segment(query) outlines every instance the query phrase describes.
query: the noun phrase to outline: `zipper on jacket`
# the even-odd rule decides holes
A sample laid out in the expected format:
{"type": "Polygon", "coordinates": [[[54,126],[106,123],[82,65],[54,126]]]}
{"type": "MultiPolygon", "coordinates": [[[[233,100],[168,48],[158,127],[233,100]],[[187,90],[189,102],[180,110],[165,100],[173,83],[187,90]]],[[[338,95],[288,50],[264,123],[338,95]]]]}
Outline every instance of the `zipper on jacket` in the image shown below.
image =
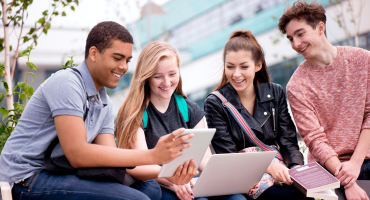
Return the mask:
{"type": "Polygon", "coordinates": [[[262,128],[263,126],[266,122],[267,122],[268,118],[269,120],[270,114],[261,126],[262,128]]]}
{"type": "Polygon", "coordinates": [[[275,122],[276,124],[275,119],[275,108],[272,108],[273,122],[274,131],[276,131],[276,127],[275,122]]]}

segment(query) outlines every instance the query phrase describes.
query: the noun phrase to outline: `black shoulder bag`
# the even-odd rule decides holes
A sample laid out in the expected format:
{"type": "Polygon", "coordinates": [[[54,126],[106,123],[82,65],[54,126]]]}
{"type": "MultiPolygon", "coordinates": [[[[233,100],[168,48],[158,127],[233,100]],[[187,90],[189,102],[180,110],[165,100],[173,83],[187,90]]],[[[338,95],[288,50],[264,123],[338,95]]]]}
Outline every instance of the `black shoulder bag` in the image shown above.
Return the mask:
{"type": "MultiPolygon", "coordinates": [[[[51,158],[51,154],[54,149],[59,142],[58,135],[51,143],[48,147],[45,153],[44,158],[44,164],[48,172],[52,174],[60,175],[73,174],[80,178],[84,179],[88,179],[97,181],[112,182],[117,182],[129,186],[133,184],[136,180],[128,174],[126,172],[126,168],[131,169],[135,167],[105,167],[83,168],[73,168],[67,159],[64,155],[56,158],[51,158]]],[[[88,98],[84,115],[84,120],[85,122],[89,109],[88,98]]],[[[81,75],[79,71],[74,68],[70,68],[75,71],[80,75],[81,75]]],[[[88,96],[86,92],[87,99],[88,96]]]]}

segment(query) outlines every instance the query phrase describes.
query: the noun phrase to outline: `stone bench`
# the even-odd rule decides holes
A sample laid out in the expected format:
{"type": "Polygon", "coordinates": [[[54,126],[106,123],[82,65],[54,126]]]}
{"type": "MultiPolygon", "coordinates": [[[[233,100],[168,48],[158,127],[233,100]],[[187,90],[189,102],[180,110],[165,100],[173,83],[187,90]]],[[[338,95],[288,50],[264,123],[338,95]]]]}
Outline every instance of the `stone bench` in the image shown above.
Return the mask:
{"type": "Polygon", "coordinates": [[[8,182],[4,182],[0,181],[0,185],[1,193],[2,200],[12,200],[12,196],[10,186],[8,182]]]}

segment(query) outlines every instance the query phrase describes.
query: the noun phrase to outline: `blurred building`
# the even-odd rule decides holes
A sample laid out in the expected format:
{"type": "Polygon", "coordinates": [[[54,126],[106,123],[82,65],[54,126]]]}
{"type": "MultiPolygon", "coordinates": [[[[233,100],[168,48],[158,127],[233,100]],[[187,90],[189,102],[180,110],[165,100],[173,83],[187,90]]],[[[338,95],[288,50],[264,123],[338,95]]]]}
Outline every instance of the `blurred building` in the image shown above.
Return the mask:
{"type": "MultiPolygon", "coordinates": [[[[147,14],[137,21],[126,26],[134,37],[135,42],[132,61],[129,65],[129,70],[120,81],[116,89],[108,91],[114,103],[114,110],[116,114],[126,95],[136,63],[141,48],[148,44],[148,41],[163,40],[168,42],[179,50],[182,63],[180,67],[184,92],[202,108],[207,95],[220,81],[223,68],[222,55],[223,48],[229,37],[233,31],[242,29],[251,31],[264,49],[269,72],[274,81],[285,87],[291,76],[297,67],[304,59],[291,49],[289,41],[277,30],[278,21],[284,10],[286,2],[291,5],[294,1],[290,0],[171,0],[161,7],[163,12],[147,14]]],[[[81,63],[84,58],[85,42],[89,29],[75,28],[64,28],[52,27],[47,36],[42,36],[37,47],[31,54],[30,61],[34,63],[39,67],[39,71],[35,72],[36,80],[31,84],[35,89],[52,73],[59,69],[69,56],[74,55],[75,64],[81,63]]],[[[357,30],[359,34],[359,46],[366,49],[370,49],[370,24],[366,19],[370,19],[370,0],[351,0],[356,5],[351,7],[356,13],[360,9],[359,2],[364,2],[361,6],[363,12],[354,20],[362,19],[356,27],[351,21],[352,14],[347,0],[339,0],[339,5],[335,6],[330,4],[335,0],[317,0],[327,8],[327,36],[334,45],[355,45],[354,37],[348,37],[344,30],[352,34],[357,30]],[[345,29],[338,26],[337,16],[345,17],[348,23],[345,29]]],[[[25,81],[26,58],[18,58],[14,82],[25,81]]],[[[0,52],[0,62],[4,61],[4,52],[0,52]]],[[[11,43],[16,44],[17,38],[13,37],[11,43]]],[[[0,106],[5,106],[4,100],[0,106]]],[[[28,31],[26,26],[24,32],[28,31]]]]}
{"type": "MultiPolygon", "coordinates": [[[[304,59],[291,48],[288,39],[277,31],[278,20],[283,13],[286,1],[282,0],[214,0],[205,1],[193,0],[172,0],[161,7],[167,14],[149,16],[149,26],[147,15],[128,27],[135,38],[135,42],[141,44],[136,46],[145,46],[149,41],[160,40],[166,41],[179,50],[182,63],[180,67],[184,92],[202,108],[207,95],[220,81],[223,68],[222,56],[223,48],[232,32],[236,30],[250,30],[255,36],[264,49],[267,65],[273,81],[281,84],[284,88],[295,70],[304,59]]],[[[343,27],[338,27],[337,16],[341,15],[349,21],[351,15],[347,1],[341,1],[337,8],[332,6],[329,0],[319,0],[318,2],[324,5],[327,11],[327,36],[334,45],[354,45],[354,38],[346,36],[343,27]]],[[[356,3],[352,7],[355,13],[362,6],[359,28],[359,46],[366,49],[370,49],[370,25],[365,19],[370,19],[370,2],[365,0],[361,6],[358,1],[352,1],[356,3]]],[[[112,96],[116,103],[123,101],[125,93],[117,92],[112,96]]],[[[352,23],[348,23],[346,32],[356,30],[352,23]]],[[[130,74],[135,70],[135,58],[130,66],[130,74]]],[[[295,1],[288,1],[289,5],[295,1]]],[[[128,85],[128,81],[121,85],[128,85]]],[[[129,77],[124,80],[129,81],[129,77]]]]}

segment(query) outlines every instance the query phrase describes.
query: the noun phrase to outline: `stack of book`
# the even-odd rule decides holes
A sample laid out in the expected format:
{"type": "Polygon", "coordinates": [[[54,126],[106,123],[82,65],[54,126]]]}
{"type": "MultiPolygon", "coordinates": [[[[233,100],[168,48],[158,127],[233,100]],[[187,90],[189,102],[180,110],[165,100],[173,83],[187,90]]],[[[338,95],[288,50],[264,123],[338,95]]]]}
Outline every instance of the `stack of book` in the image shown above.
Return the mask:
{"type": "Polygon", "coordinates": [[[293,185],[304,194],[308,197],[310,197],[328,200],[338,200],[338,197],[333,190],[340,187],[340,181],[320,165],[315,162],[305,165],[289,170],[289,173],[293,182],[293,185]]]}

